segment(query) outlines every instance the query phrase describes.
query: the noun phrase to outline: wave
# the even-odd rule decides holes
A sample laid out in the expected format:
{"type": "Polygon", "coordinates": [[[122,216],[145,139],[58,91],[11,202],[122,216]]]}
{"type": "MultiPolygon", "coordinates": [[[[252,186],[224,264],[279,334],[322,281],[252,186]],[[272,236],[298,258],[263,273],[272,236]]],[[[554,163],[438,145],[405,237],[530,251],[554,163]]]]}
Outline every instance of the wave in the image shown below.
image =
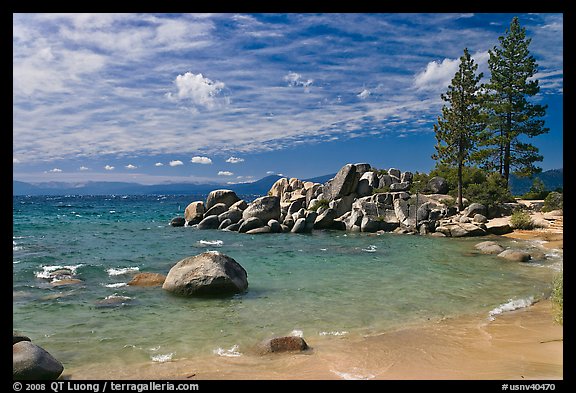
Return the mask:
{"type": "Polygon", "coordinates": [[[118,288],[122,287],[127,286],[127,283],[121,282],[122,283],[118,283],[104,284],[103,285],[108,288],[118,288]]]}
{"type": "Polygon", "coordinates": [[[43,279],[53,279],[59,276],[65,276],[63,275],[71,276],[76,274],[77,269],[84,264],[79,264],[77,265],[60,265],[40,266],[43,270],[39,272],[35,272],[35,277],[43,279]],[[59,270],[66,270],[70,271],[70,274],[66,274],[64,273],[55,275],[54,272],[57,272],[59,270]]]}
{"type": "Polygon", "coordinates": [[[224,242],[221,240],[215,240],[211,241],[205,240],[199,240],[198,243],[202,245],[214,246],[219,247],[223,246],[224,242]]]}
{"type": "Polygon", "coordinates": [[[153,355],[151,356],[151,360],[155,362],[159,362],[162,363],[171,361],[173,357],[174,353],[167,353],[169,354],[165,354],[153,355]]]}
{"type": "Polygon", "coordinates": [[[125,268],[111,268],[107,269],[107,272],[109,276],[114,276],[123,275],[136,272],[139,271],[139,267],[129,267],[125,268]]]}
{"type": "Polygon", "coordinates": [[[13,251],[18,251],[23,249],[23,246],[18,246],[18,243],[17,242],[13,240],[13,251]]]}
{"type": "Polygon", "coordinates": [[[362,251],[369,252],[375,252],[377,251],[377,247],[374,245],[368,245],[370,246],[366,249],[362,249],[362,251]]]}
{"type": "Polygon", "coordinates": [[[519,309],[528,307],[534,304],[534,298],[535,297],[531,296],[527,298],[515,299],[511,299],[507,302],[500,305],[489,312],[489,320],[492,321],[496,318],[494,317],[505,312],[513,311],[519,309]]]}
{"type": "Polygon", "coordinates": [[[290,334],[290,336],[299,337],[303,338],[302,337],[304,336],[303,331],[298,329],[294,329],[290,334]]]}
{"type": "Polygon", "coordinates": [[[335,336],[343,336],[349,333],[348,331],[331,331],[329,332],[323,331],[318,333],[321,336],[328,336],[326,335],[335,336]]]}
{"type": "Polygon", "coordinates": [[[213,351],[214,354],[219,356],[228,357],[239,357],[243,354],[238,351],[239,347],[238,345],[234,345],[229,349],[228,350],[221,348],[220,347],[214,350],[213,351]]]}
{"type": "Polygon", "coordinates": [[[342,372],[341,372],[334,370],[329,370],[332,372],[337,375],[341,378],[345,380],[369,380],[374,378],[375,376],[374,375],[369,373],[365,375],[357,373],[358,369],[353,369],[354,373],[342,372]]]}

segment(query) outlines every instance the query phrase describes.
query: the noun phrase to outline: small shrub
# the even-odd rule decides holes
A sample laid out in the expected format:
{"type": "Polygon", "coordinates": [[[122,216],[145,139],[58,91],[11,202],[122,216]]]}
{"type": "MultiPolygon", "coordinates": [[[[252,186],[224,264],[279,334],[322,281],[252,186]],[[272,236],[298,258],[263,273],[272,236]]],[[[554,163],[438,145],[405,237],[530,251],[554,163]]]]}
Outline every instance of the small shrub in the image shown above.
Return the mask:
{"type": "Polygon", "coordinates": [[[372,171],[378,175],[378,174],[383,175],[388,175],[388,171],[384,169],[379,169],[373,168],[372,171]]]}
{"type": "Polygon", "coordinates": [[[320,199],[313,205],[308,208],[308,210],[312,211],[316,211],[317,209],[321,207],[328,208],[329,206],[329,201],[325,199],[320,199]]]}
{"type": "Polygon", "coordinates": [[[563,326],[563,274],[561,271],[554,279],[553,284],[553,288],[551,298],[552,303],[555,310],[555,321],[563,326]]]}
{"type": "Polygon", "coordinates": [[[512,214],[510,220],[511,226],[516,229],[520,229],[529,230],[534,229],[534,223],[532,219],[528,213],[518,210],[512,214]]]}
{"type": "Polygon", "coordinates": [[[390,187],[389,186],[385,186],[381,188],[373,188],[372,194],[385,193],[390,191],[390,187]]]}
{"type": "Polygon", "coordinates": [[[563,209],[563,194],[558,192],[550,192],[546,197],[544,201],[544,205],[542,209],[543,212],[546,212],[554,210],[558,210],[563,209]]]}

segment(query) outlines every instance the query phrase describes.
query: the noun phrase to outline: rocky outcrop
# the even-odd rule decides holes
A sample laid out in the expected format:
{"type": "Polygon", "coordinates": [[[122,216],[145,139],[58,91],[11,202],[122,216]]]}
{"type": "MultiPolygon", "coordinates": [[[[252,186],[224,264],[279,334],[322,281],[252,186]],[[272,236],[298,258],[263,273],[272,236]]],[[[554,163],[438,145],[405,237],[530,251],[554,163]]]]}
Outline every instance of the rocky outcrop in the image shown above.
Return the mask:
{"type": "Polygon", "coordinates": [[[199,223],[202,219],[206,210],[204,204],[204,202],[200,201],[196,201],[191,203],[186,207],[184,215],[185,220],[188,225],[194,225],[199,223]]]}
{"type": "Polygon", "coordinates": [[[258,347],[261,353],[270,353],[304,351],[309,349],[309,347],[305,340],[301,337],[295,336],[285,336],[281,337],[276,337],[263,341],[258,347]]]}
{"type": "Polygon", "coordinates": [[[255,199],[244,211],[242,216],[244,220],[254,217],[259,219],[264,222],[266,222],[271,219],[280,220],[280,198],[276,196],[266,196],[255,199]]]}
{"type": "Polygon", "coordinates": [[[62,373],[64,369],[63,365],[48,352],[39,346],[33,343],[29,339],[16,341],[13,345],[13,380],[56,380],[62,373]]]}
{"type": "Polygon", "coordinates": [[[427,183],[424,190],[431,193],[438,194],[447,194],[449,189],[448,188],[448,184],[446,180],[444,178],[440,177],[432,177],[427,183]]]}
{"type": "Polygon", "coordinates": [[[232,258],[222,253],[215,251],[209,251],[198,255],[185,258],[176,263],[170,270],[162,287],[165,290],[174,294],[182,296],[226,295],[243,292],[248,288],[248,283],[246,270],[232,258]]]}
{"type": "Polygon", "coordinates": [[[354,164],[348,164],[341,168],[332,180],[325,184],[323,193],[326,199],[330,201],[337,199],[350,194],[355,191],[359,180],[357,176],[356,167],[354,164]]]}
{"type": "MultiPolygon", "coordinates": [[[[497,213],[493,206],[489,209],[477,203],[468,204],[468,200],[462,199],[466,208],[460,213],[455,205],[455,198],[446,194],[449,185],[444,178],[436,177],[429,180],[423,190],[413,195],[410,191],[415,176],[412,172],[391,168],[385,170],[374,169],[368,163],[345,164],[333,178],[323,184],[302,181],[295,178],[280,178],[272,186],[267,195],[256,199],[250,203],[241,200],[231,190],[216,190],[210,193],[205,203],[200,201],[191,203],[186,210],[186,226],[201,216],[197,229],[219,229],[249,234],[290,232],[297,233],[308,233],[314,230],[341,230],[371,232],[383,231],[387,232],[398,231],[428,235],[458,237],[508,233],[513,230],[507,225],[497,224],[487,218],[497,213]]],[[[497,210],[506,211],[507,207],[497,210]]]]}
{"type": "Polygon", "coordinates": [[[208,210],[213,206],[218,203],[223,203],[228,208],[240,200],[234,191],[225,189],[221,189],[217,190],[214,190],[210,192],[207,198],[206,202],[205,209],[208,210]]]}

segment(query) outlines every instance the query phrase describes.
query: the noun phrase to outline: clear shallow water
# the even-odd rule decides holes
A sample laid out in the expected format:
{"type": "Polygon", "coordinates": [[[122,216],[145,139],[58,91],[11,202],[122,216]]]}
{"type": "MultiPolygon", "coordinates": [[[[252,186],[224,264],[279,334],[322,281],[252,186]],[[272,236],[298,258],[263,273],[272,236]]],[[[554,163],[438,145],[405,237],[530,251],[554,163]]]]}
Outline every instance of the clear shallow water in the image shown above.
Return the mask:
{"type": "MultiPolygon", "coordinates": [[[[110,360],[127,363],[159,362],[202,356],[238,356],[261,340],[276,335],[298,334],[327,338],[351,334],[373,334],[426,320],[472,313],[485,313],[487,319],[518,305],[523,306],[549,292],[554,269],[562,262],[562,253],[549,253],[548,259],[526,264],[504,262],[498,258],[475,253],[473,245],[488,238],[451,239],[389,234],[355,234],[336,231],[317,231],[309,235],[284,234],[250,235],[212,230],[199,231],[192,228],[174,228],[167,225],[171,218],[182,213],[187,204],[197,198],[186,196],[117,196],[71,197],[13,197],[13,327],[29,336],[69,367],[110,360]],[[172,296],[158,287],[148,288],[125,286],[133,274],[139,272],[167,273],[179,259],[208,250],[218,250],[236,259],[248,272],[249,289],[246,293],[223,299],[185,299],[172,296]],[[58,269],[67,269],[80,283],[61,285],[50,276],[58,269]]],[[[537,243],[520,243],[501,238],[502,245],[539,247],[537,243]]]]}

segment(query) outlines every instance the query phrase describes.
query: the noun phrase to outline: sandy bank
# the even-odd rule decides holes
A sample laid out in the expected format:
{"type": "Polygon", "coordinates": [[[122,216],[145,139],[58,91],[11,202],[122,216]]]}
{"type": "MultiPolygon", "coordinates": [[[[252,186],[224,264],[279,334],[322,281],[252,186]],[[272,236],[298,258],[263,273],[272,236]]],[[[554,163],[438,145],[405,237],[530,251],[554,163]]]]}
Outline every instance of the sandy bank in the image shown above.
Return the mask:
{"type": "Polygon", "coordinates": [[[415,379],[487,379],[491,380],[522,379],[563,379],[563,327],[554,323],[550,301],[544,300],[530,307],[502,314],[490,321],[487,315],[468,316],[428,323],[424,325],[372,336],[358,336],[304,337],[314,350],[300,354],[280,354],[260,356],[240,348],[242,355],[237,357],[219,356],[212,354],[193,359],[184,359],[163,363],[150,363],[129,366],[111,363],[105,365],[97,364],[65,372],[65,377],[73,379],[177,379],[200,380],[229,379],[235,380],[248,379],[257,380],[284,379],[319,380],[340,379],[394,379],[398,380],[415,379]]]}

